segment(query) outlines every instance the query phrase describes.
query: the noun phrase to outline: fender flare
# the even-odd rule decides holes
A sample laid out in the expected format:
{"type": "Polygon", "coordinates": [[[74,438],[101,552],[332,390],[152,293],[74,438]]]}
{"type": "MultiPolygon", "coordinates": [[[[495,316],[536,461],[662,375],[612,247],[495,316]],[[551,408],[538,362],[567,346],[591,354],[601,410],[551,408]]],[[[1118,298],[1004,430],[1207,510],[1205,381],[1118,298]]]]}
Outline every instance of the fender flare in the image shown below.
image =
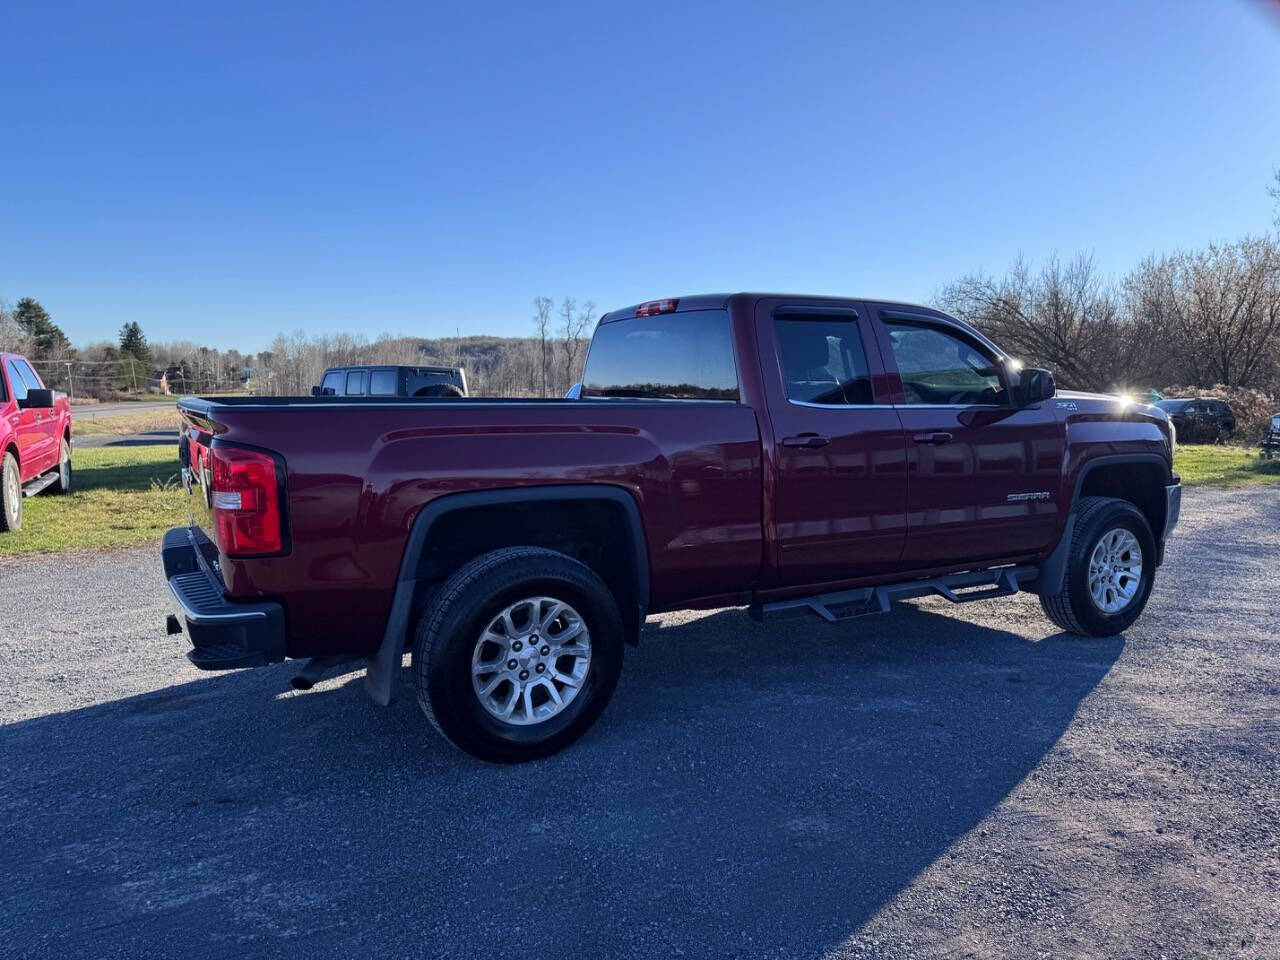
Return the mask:
{"type": "Polygon", "coordinates": [[[383,638],[375,655],[368,659],[365,681],[366,690],[376,703],[384,707],[391,702],[412,611],[417,565],[434,525],[443,517],[459,510],[506,504],[593,500],[613,503],[621,508],[631,533],[635,574],[632,586],[636,600],[637,622],[642,622],[647,612],[649,599],[649,564],[647,544],[638,506],[632,494],[624,488],[608,484],[564,484],[532,487],[503,488],[447,494],[433,499],[420,509],[411,526],[402,556],[393,599],[383,638]]]}
{"type": "MultiPolygon", "coordinates": [[[[1090,472],[1099,467],[1126,464],[1156,464],[1167,480],[1171,479],[1171,469],[1168,462],[1163,456],[1153,453],[1124,454],[1102,455],[1086,461],[1081,467],[1076,479],[1062,536],[1050,555],[1040,566],[1040,572],[1032,588],[1037,593],[1044,595],[1055,595],[1061,588],[1065,573],[1073,530],[1072,518],[1084,482],[1090,472]]],[[[1159,540],[1160,531],[1153,531],[1157,538],[1158,548],[1157,567],[1163,559],[1163,543],[1159,540]]]]}

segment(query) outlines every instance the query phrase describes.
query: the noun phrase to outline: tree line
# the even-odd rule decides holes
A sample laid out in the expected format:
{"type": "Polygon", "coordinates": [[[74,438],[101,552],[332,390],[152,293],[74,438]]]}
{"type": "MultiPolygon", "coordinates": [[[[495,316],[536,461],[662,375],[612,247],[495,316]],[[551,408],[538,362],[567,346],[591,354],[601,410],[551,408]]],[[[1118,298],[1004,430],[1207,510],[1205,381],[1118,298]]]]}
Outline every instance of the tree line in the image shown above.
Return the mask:
{"type": "MultiPolygon", "coordinates": [[[[1277,203],[1276,234],[1252,235],[1191,250],[1151,255],[1118,278],[1105,275],[1089,253],[1035,265],[1018,257],[1001,276],[974,272],[943,286],[933,298],[937,306],[973,324],[1026,364],[1050,368],[1062,387],[1099,391],[1138,391],[1177,384],[1180,391],[1252,392],[1261,415],[1280,393],[1280,171],[1270,192],[1277,203]]],[[[51,386],[98,396],[155,389],[161,376],[174,393],[217,392],[245,389],[262,394],[306,395],[327,367],[360,364],[447,365],[465,368],[471,394],[499,396],[560,396],[580,378],[589,337],[599,315],[593,302],[540,296],[533,299],[529,337],[459,336],[433,339],[384,335],[372,340],[360,334],[311,335],[302,330],[276,336],[266,349],[253,354],[184,342],[150,344],[136,321],[124,325],[116,341],[74,347],[39,302],[27,297],[11,307],[0,300],[0,348],[28,354],[51,386]]]]}
{"type": "Polygon", "coordinates": [[[1001,277],[975,272],[943,287],[935,299],[939,307],[973,324],[1027,364],[1050,368],[1063,386],[1096,391],[1120,391],[1177,384],[1199,389],[1251,390],[1280,395],[1280,173],[1269,191],[1276,203],[1275,224],[1278,234],[1252,235],[1191,250],[1149,256],[1118,279],[1105,277],[1090,254],[1078,254],[1065,262],[1053,257],[1037,269],[1019,257],[1001,277]]]}

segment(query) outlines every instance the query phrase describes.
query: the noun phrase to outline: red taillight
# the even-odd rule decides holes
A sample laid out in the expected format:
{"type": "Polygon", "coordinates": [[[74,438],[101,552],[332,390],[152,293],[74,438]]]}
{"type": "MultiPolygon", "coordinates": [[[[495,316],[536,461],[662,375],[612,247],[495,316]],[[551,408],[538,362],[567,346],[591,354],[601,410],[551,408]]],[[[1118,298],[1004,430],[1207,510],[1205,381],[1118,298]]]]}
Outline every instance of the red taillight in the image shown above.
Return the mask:
{"type": "Polygon", "coordinates": [[[679,300],[675,298],[669,298],[660,300],[650,301],[642,304],[637,307],[636,312],[636,317],[644,317],[673,312],[677,309],[679,300]]]}
{"type": "Polygon", "coordinates": [[[230,556],[280,553],[283,546],[283,537],[276,465],[275,459],[269,454],[237,447],[215,446],[208,451],[211,470],[211,500],[220,546],[230,556]]]}

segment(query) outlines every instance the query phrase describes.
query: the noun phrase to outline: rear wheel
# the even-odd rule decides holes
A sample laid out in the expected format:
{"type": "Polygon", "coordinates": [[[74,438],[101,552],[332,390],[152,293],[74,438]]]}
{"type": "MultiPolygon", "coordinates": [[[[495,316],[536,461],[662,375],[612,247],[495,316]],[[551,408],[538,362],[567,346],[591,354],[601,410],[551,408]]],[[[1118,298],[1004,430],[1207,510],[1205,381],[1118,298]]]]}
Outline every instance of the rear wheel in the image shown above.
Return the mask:
{"type": "Polygon", "coordinates": [[[67,494],[71,493],[72,477],[71,448],[68,440],[64,437],[61,442],[60,460],[58,467],[58,479],[49,487],[51,493],[58,494],[67,494]]]}
{"type": "Polygon", "coordinates": [[[1061,589],[1051,595],[1040,595],[1045,615],[1063,630],[1081,635],[1106,636],[1121,632],[1133,623],[1145,608],[1154,580],[1156,545],[1145,516],[1130,502],[1108,497],[1086,497],[1081,499],[1073,516],[1072,536],[1061,589]]]}
{"type": "Polygon", "coordinates": [[[0,464],[0,531],[17,530],[21,528],[23,509],[23,498],[18,464],[16,458],[10,453],[5,453],[0,464]]]}
{"type": "Polygon", "coordinates": [[[542,548],[520,547],[492,551],[464,565],[440,587],[420,621],[413,647],[414,676],[419,703],[435,727],[457,747],[481,759],[498,762],[521,762],[554,753],[580,737],[596,721],[614,691],[622,663],[622,621],[612,594],[594,572],[569,556],[542,548]]]}

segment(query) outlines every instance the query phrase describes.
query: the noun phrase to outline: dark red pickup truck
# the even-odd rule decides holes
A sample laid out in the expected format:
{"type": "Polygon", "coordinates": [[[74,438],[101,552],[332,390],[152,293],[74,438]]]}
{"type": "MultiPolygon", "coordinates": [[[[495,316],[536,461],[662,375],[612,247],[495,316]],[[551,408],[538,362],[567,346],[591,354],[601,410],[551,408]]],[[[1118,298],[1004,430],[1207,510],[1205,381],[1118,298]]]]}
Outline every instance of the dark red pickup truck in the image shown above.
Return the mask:
{"type": "Polygon", "coordinates": [[[1143,609],[1180,507],[1180,485],[1171,469],[1175,434],[1161,410],[1114,397],[1057,392],[1047,371],[1025,369],[973,329],[932,309],[901,304],[804,296],[737,294],[659,300],[607,314],[594,334],[580,391],[564,400],[316,398],[183,398],[185,476],[199,520],[165,536],[165,574],[183,612],[196,666],[221,670],[312,657],[294,683],[303,688],[340,662],[367,658],[366,686],[379,703],[389,702],[408,647],[419,701],[432,722],[457,746],[487,760],[516,761],[550,753],[579,737],[602,711],[618,678],[625,643],[635,643],[647,613],[742,604],[756,617],[807,610],[829,620],[888,610],[893,599],[936,593],[957,602],[1032,590],[1052,622],[1068,632],[1101,635],[1123,631],[1143,609]]]}

